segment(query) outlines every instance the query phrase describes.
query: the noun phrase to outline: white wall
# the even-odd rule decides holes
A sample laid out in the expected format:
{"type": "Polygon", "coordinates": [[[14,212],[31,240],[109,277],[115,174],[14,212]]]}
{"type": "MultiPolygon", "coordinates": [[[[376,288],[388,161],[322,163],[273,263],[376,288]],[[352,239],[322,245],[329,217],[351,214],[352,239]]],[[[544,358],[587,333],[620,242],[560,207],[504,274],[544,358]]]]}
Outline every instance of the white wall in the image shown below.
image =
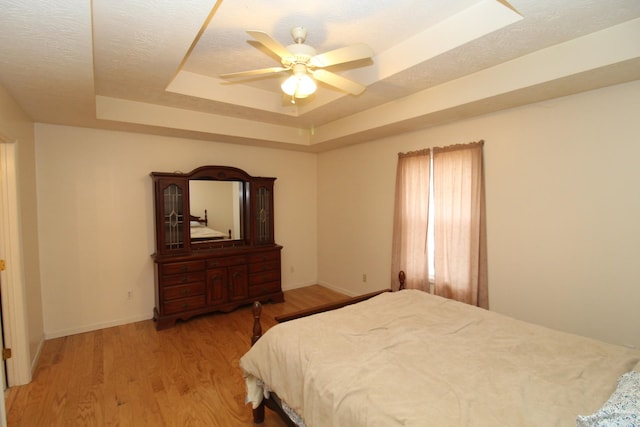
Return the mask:
{"type": "Polygon", "coordinates": [[[533,322],[615,343],[640,347],[640,138],[640,81],[539,103],[321,154],[318,161],[319,244],[318,257],[319,282],[354,295],[389,286],[394,183],[397,153],[433,146],[442,146],[484,139],[488,229],[489,292],[491,309],[533,322]],[[362,282],[362,274],[367,274],[367,283],[362,282]]]}
{"type": "Polygon", "coordinates": [[[149,173],[153,171],[169,172],[178,171],[186,172],[206,164],[236,166],[255,176],[275,176],[275,241],[282,245],[283,289],[289,289],[315,283],[317,276],[317,232],[316,155],[303,153],[138,134],[39,124],[36,128],[36,143],[42,291],[45,335],[49,338],[124,323],[151,318],[154,301],[154,281],[151,255],[154,251],[152,182],[149,173]],[[128,290],[133,291],[133,300],[127,300],[128,290]]]}
{"type": "Polygon", "coordinates": [[[391,231],[397,153],[437,145],[441,146],[485,139],[490,305],[493,310],[545,325],[613,342],[640,347],[640,310],[636,309],[640,296],[640,199],[636,190],[640,184],[640,168],[635,164],[640,158],[640,81],[531,105],[316,155],[183,139],[48,125],[36,125],[38,209],[45,332],[48,338],[151,317],[153,302],[153,214],[150,171],[187,171],[205,164],[221,164],[239,167],[253,175],[276,176],[276,241],[283,245],[283,285],[285,290],[318,282],[353,295],[387,287],[390,279],[391,231]],[[135,293],[132,302],[126,299],[128,289],[135,293]]]}

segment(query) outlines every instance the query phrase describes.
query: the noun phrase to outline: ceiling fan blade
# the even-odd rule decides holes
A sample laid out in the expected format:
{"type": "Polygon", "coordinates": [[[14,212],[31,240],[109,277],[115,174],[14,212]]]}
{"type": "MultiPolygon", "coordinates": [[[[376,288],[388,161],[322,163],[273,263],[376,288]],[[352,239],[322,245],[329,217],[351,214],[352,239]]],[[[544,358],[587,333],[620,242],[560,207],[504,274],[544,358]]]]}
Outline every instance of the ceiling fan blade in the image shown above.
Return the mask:
{"type": "Polygon", "coordinates": [[[367,87],[358,83],[336,74],[323,69],[319,69],[312,71],[313,76],[318,80],[335,87],[341,90],[349,93],[354,95],[358,95],[363,92],[367,87]]]}
{"type": "Polygon", "coordinates": [[[356,44],[326,52],[315,56],[310,59],[310,64],[317,67],[325,67],[372,57],[374,53],[370,47],[363,43],[358,43],[356,44]]]}
{"type": "Polygon", "coordinates": [[[272,67],[270,68],[258,69],[246,71],[223,74],[219,75],[220,78],[228,79],[229,78],[235,78],[248,77],[265,74],[277,73],[289,70],[289,68],[281,67],[272,67]]]}
{"type": "Polygon", "coordinates": [[[250,30],[246,32],[253,37],[267,48],[273,52],[281,58],[291,57],[292,55],[285,47],[273,38],[268,34],[261,31],[250,30]]]}

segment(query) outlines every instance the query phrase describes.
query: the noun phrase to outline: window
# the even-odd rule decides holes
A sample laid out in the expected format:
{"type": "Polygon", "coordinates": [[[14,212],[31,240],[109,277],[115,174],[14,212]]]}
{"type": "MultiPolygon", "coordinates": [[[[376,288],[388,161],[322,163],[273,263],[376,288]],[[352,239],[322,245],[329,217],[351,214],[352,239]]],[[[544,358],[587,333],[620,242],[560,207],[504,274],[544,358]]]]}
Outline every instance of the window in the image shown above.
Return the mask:
{"type": "Polygon", "coordinates": [[[475,143],[399,154],[397,171],[392,264],[392,286],[397,287],[397,275],[400,270],[406,271],[406,287],[430,291],[430,280],[434,285],[435,294],[484,307],[488,307],[486,261],[486,240],[484,206],[484,187],[482,165],[482,153],[483,141],[475,143]]]}

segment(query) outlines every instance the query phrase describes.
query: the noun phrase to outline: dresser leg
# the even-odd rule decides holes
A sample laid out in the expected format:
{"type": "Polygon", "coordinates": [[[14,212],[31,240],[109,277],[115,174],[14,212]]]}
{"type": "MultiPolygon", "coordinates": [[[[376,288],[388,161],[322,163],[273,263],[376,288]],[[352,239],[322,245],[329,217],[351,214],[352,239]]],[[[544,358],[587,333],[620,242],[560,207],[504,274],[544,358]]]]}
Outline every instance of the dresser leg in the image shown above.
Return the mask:
{"type": "Polygon", "coordinates": [[[282,292],[279,293],[271,297],[270,300],[275,303],[280,303],[284,302],[284,293],[282,292]]]}
{"type": "Polygon", "coordinates": [[[173,327],[175,324],[177,319],[175,318],[164,318],[159,315],[156,308],[154,308],[154,314],[153,319],[155,323],[156,321],[156,328],[157,330],[161,330],[173,327]]]}

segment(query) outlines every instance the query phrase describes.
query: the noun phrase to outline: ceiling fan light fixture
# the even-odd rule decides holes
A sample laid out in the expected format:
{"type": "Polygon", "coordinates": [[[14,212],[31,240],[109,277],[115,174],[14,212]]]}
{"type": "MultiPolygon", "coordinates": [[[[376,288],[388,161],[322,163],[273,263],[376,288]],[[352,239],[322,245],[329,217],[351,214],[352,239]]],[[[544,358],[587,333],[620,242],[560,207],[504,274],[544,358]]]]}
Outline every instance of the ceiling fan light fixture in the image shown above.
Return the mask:
{"type": "Polygon", "coordinates": [[[312,94],[317,90],[317,86],[313,79],[307,73],[295,73],[286,80],[281,86],[284,93],[295,98],[305,98],[312,94]]]}

